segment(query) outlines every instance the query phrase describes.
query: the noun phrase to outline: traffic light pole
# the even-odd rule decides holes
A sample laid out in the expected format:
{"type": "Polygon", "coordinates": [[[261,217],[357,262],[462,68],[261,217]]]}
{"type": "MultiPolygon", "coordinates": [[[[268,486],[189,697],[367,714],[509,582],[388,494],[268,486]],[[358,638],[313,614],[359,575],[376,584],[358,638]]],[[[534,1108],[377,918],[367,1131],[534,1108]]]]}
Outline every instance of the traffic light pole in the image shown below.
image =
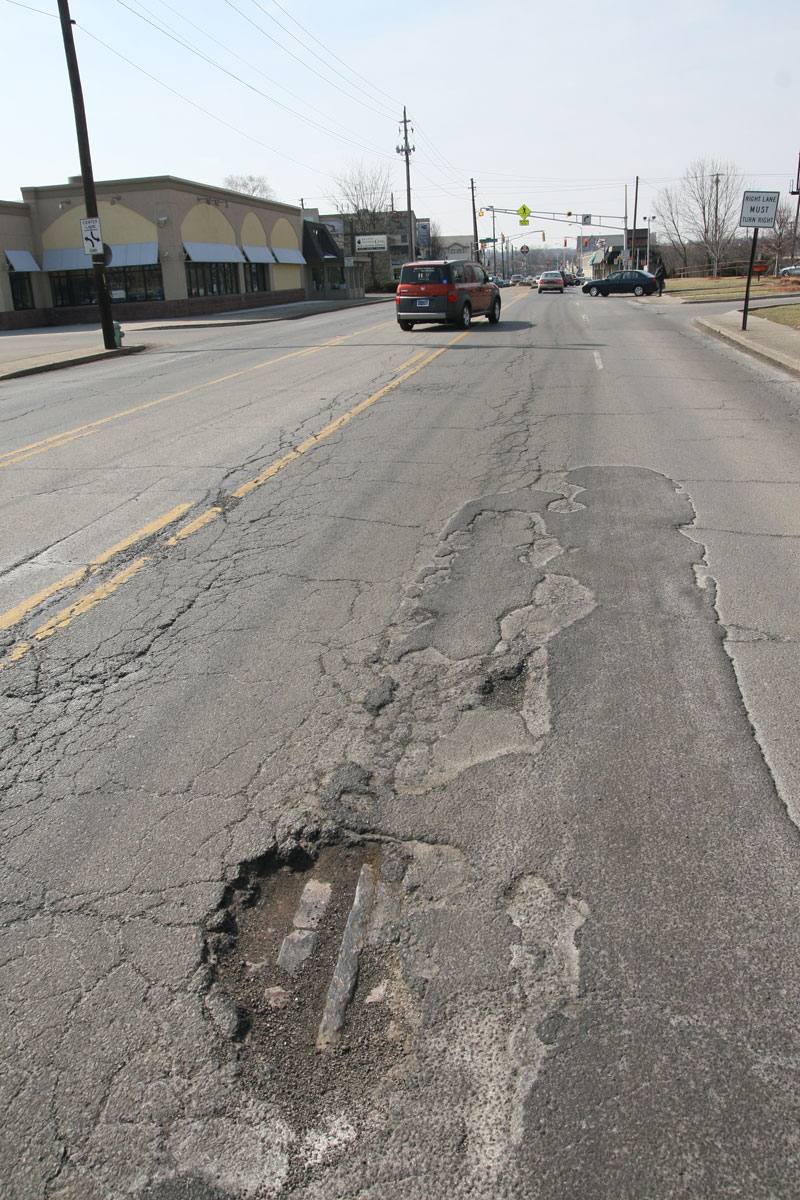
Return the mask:
{"type": "MultiPolygon", "coordinates": [[[[87,218],[98,218],[96,194],[93,175],[84,103],[76,53],[72,33],[72,23],[67,0],[58,0],[58,6],[73,102],[81,172],[87,218]]],[[[115,349],[116,345],[110,299],[106,282],[104,253],[92,255],[95,290],[105,349],[115,349]]]]}

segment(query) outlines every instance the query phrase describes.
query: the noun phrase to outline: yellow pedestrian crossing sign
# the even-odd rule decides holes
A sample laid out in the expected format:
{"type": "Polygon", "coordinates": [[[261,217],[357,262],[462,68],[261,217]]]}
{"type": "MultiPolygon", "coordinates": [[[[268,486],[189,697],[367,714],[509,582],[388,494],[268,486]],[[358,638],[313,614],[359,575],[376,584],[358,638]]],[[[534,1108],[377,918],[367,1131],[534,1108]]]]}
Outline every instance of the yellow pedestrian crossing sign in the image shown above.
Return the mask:
{"type": "Polygon", "coordinates": [[[527,205],[523,204],[517,211],[519,216],[525,221],[530,215],[531,211],[527,205]]]}

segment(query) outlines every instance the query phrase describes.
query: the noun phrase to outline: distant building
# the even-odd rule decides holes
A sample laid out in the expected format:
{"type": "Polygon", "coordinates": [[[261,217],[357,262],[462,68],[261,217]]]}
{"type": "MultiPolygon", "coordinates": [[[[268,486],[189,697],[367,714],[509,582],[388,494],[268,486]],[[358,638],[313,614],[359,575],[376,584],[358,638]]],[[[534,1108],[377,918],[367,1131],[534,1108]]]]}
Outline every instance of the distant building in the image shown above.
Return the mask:
{"type": "Polygon", "coordinates": [[[441,247],[441,257],[456,259],[472,259],[476,256],[473,235],[469,235],[459,235],[441,236],[439,240],[441,247]]]}
{"type": "Polygon", "coordinates": [[[408,238],[408,210],[351,214],[344,213],[321,215],[318,220],[326,226],[345,256],[367,256],[366,281],[368,287],[390,287],[397,279],[403,263],[414,257],[424,257],[428,252],[430,244],[430,219],[417,219],[413,210],[410,216],[416,244],[409,249],[408,238]],[[364,245],[359,245],[359,239],[363,240],[364,245]]]}
{"type": "Polygon", "coordinates": [[[598,235],[579,236],[576,243],[576,267],[580,269],[587,278],[602,278],[608,273],[610,268],[618,268],[624,245],[624,235],[598,235]]]}

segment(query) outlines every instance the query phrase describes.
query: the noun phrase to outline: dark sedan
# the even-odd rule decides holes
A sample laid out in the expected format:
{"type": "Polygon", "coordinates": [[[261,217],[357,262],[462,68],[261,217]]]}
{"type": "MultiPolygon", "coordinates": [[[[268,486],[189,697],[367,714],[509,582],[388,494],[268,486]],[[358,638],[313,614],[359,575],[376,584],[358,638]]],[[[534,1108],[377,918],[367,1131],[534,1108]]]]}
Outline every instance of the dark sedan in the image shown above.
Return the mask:
{"type": "Polygon", "coordinates": [[[612,273],[603,279],[589,280],[582,284],[582,292],[592,296],[622,293],[632,293],[637,296],[654,294],[657,290],[657,282],[654,276],[648,272],[636,270],[626,270],[612,273]]]}

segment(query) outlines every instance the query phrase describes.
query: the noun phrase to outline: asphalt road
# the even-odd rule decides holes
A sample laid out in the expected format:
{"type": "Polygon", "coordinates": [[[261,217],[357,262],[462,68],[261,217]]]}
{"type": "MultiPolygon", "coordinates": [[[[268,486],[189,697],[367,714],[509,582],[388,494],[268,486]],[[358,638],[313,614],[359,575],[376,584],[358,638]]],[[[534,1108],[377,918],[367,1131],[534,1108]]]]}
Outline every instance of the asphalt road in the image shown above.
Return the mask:
{"type": "Polygon", "coordinates": [[[258,1200],[262,1197],[379,1200],[795,1197],[800,1190],[800,965],[798,785],[800,382],[694,330],[691,311],[657,301],[511,291],[499,326],[400,333],[389,305],[270,325],[159,333],[147,354],[0,385],[2,778],[2,1194],[12,1200],[258,1200]]]}

